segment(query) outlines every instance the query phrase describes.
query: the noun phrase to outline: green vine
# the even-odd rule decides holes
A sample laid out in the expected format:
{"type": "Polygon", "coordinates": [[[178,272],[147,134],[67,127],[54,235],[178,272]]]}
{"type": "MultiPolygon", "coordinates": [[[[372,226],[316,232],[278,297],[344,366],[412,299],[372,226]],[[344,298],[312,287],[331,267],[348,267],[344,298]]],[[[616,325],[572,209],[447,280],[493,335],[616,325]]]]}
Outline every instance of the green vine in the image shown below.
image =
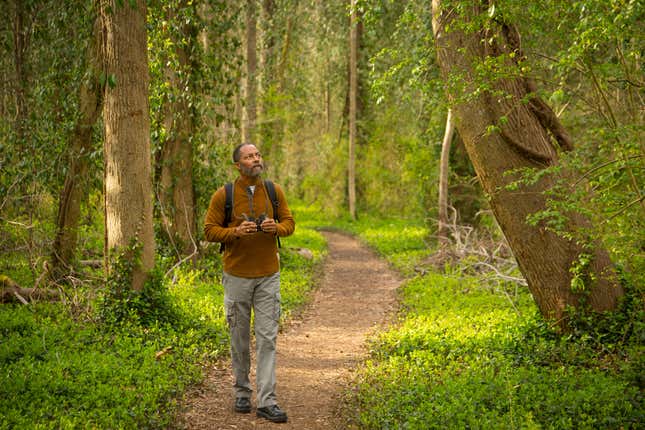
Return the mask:
{"type": "Polygon", "coordinates": [[[158,263],[149,274],[141,291],[132,289],[132,276],[135,268],[139,266],[142,247],[139,242],[134,241],[131,245],[114,254],[111,264],[111,270],[106,282],[106,288],[98,302],[98,310],[99,320],[107,326],[115,326],[133,324],[145,327],[167,324],[171,325],[179,323],[181,319],[180,311],[173,302],[163,281],[163,272],[158,263]]]}

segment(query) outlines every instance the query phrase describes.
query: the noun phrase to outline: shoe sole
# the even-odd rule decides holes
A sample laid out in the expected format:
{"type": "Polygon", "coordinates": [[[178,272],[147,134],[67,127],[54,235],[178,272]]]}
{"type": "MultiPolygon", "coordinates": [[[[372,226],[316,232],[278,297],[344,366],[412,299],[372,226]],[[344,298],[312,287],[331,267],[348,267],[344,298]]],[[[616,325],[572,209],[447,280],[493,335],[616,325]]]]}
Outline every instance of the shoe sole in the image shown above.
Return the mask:
{"type": "Polygon", "coordinates": [[[288,421],[288,417],[286,415],[282,417],[272,417],[268,415],[258,411],[255,416],[263,418],[275,423],[284,423],[288,421]]]}

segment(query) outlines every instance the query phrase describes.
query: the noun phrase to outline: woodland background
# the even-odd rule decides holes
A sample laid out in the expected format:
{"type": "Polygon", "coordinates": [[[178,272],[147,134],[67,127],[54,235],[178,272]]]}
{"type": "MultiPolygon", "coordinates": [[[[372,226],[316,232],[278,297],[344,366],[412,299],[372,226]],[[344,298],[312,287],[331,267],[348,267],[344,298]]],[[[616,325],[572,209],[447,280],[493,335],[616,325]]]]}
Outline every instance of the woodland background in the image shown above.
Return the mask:
{"type": "MultiPolygon", "coordinates": [[[[334,224],[364,235],[369,223],[384,228],[375,246],[411,277],[438,272],[466,274],[516,291],[518,287],[536,301],[549,335],[580,341],[590,348],[583,365],[629,376],[619,384],[631,408],[607,427],[636,427],[642,416],[642,376],[643,196],[643,2],[638,0],[533,1],[298,1],[294,0],[202,1],[91,1],[1,0],[0,11],[0,269],[2,304],[3,367],[21,383],[6,385],[5,397],[20,403],[53,382],[31,385],[19,369],[52,360],[51,350],[37,346],[43,325],[74,331],[77,341],[108,347],[131,342],[163,352],[163,340],[191,330],[195,337],[173,345],[195,361],[221,353],[226,340],[216,315],[187,305],[203,299],[216,309],[217,297],[186,299],[217,279],[217,251],[202,240],[201,225],[212,192],[235,175],[229,153],[239,141],[257,142],[268,165],[268,176],[283,186],[304,229],[291,245],[313,248],[315,259],[306,262],[286,248],[285,266],[309,273],[325,252],[312,228],[334,224]],[[537,110],[549,106],[547,158],[523,145],[536,133],[507,107],[513,102],[537,110]],[[533,245],[537,232],[562,241],[569,253],[559,261],[558,287],[552,287],[548,259],[560,245],[533,245]],[[392,220],[404,239],[407,225],[423,232],[408,252],[379,220],[392,220]],[[489,150],[478,154],[479,139],[491,148],[521,142],[508,156],[489,150]],[[606,270],[614,273],[608,295],[593,296],[606,270]],[[515,170],[499,167],[519,154],[515,170]],[[459,56],[478,51],[467,65],[459,56]],[[477,119],[476,113],[491,112],[491,119],[477,119]],[[191,283],[196,291],[176,293],[191,283]],[[124,323],[134,335],[122,337],[124,323]],[[307,226],[304,215],[318,222],[307,226]],[[200,317],[214,323],[196,324],[200,317]]],[[[172,414],[152,409],[132,412],[135,425],[158,426],[172,414]]],[[[85,418],[68,413],[37,418],[33,421],[74,427],[85,418]]],[[[17,424],[25,413],[20,408],[3,410],[5,427],[17,424]]],[[[94,418],[89,427],[129,421],[118,413],[111,418],[94,418]]],[[[165,405],[178,394],[165,391],[149,403],[165,405]]],[[[364,418],[364,427],[380,428],[385,424],[364,418]]],[[[71,388],[64,384],[53,401],[63,399],[71,388]]],[[[177,377],[189,383],[199,378],[193,373],[177,377]]],[[[59,368],[62,381],[70,371],[59,368]]]]}

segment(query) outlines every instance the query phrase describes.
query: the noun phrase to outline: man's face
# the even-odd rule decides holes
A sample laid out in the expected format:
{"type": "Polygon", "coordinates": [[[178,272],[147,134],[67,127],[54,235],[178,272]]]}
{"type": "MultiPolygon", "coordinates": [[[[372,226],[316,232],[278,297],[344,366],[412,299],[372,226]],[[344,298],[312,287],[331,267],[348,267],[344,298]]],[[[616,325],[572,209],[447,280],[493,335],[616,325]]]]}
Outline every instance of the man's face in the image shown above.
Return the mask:
{"type": "Polygon", "coordinates": [[[264,170],[264,164],[260,153],[254,145],[245,145],[240,150],[240,159],[236,164],[241,174],[250,177],[258,177],[264,170]]]}

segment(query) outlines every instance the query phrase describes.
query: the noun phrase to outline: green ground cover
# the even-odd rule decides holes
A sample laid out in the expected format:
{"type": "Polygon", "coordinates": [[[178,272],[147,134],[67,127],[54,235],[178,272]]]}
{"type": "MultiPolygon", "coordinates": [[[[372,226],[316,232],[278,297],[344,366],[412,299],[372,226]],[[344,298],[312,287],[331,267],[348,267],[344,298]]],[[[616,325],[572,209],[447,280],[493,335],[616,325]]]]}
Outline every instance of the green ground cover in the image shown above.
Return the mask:
{"type": "MultiPolygon", "coordinates": [[[[438,270],[418,270],[433,250],[427,239],[430,231],[419,221],[362,218],[358,221],[327,219],[322,208],[297,204],[292,207],[297,221],[296,234],[284,240],[281,254],[284,319],[301,307],[315,283],[316,271],[326,252],[325,240],[317,228],[332,228],[352,232],[390,261],[407,279],[401,290],[401,310],[397,324],[369,340],[371,357],[358,371],[354,389],[345,396],[354,426],[367,429],[424,429],[428,428],[535,429],[639,428],[644,419],[642,400],[643,376],[642,319],[617,321],[624,331],[601,329],[559,336],[540,318],[526,288],[490,282],[463,269],[458,263],[438,270]],[[313,250],[314,260],[307,260],[293,251],[294,247],[313,250]]],[[[183,390],[203,378],[200,365],[223,354],[229,349],[222,306],[221,269],[215,251],[197,267],[161,271],[165,293],[160,301],[171,305],[173,317],[151,322],[133,318],[130,323],[107,327],[99,322],[99,311],[80,312],[63,304],[2,305],[0,315],[0,428],[50,429],[57,428],[165,428],[171,425],[183,390]]]]}
{"type": "MultiPolygon", "coordinates": [[[[491,285],[467,273],[457,265],[440,273],[436,271],[409,277],[402,288],[400,320],[388,331],[370,339],[371,358],[358,373],[355,389],[347,394],[348,410],[355,411],[354,422],[357,427],[368,429],[638,429],[645,420],[642,395],[643,379],[643,327],[642,312],[633,313],[639,320],[625,321],[614,319],[619,328],[598,327],[596,331],[559,336],[540,318],[527,288],[501,284],[491,285]]],[[[383,221],[364,219],[356,223],[345,222],[360,238],[388,258],[393,265],[409,275],[424,253],[423,239],[427,234],[421,225],[411,226],[410,221],[383,221]]]]}
{"type": "MultiPolygon", "coordinates": [[[[144,321],[140,318],[131,318],[130,322],[108,327],[99,321],[100,311],[79,312],[64,304],[0,305],[0,429],[129,429],[166,428],[173,422],[178,400],[187,386],[203,379],[201,365],[207,360],[216,358],[228,352],[228,338],[222,304],[221,267],[215,245],[207,250],[210,255],[195,268],[183,267],[169,272],[170,265],[160,262],[164,293],[154,300],[172,308],[172,318],[162,318],[165,322],[144,321]]],[[[320,233],[299,224],[296,234],[284,240],[281,252],[282,277],[283,319],[304,303],[314,283],[315,269],[326,253],[326,243],[320,233]],[[305,247],[313,252],[314,258],[309,261],[287,248],[305,247]]]]}

